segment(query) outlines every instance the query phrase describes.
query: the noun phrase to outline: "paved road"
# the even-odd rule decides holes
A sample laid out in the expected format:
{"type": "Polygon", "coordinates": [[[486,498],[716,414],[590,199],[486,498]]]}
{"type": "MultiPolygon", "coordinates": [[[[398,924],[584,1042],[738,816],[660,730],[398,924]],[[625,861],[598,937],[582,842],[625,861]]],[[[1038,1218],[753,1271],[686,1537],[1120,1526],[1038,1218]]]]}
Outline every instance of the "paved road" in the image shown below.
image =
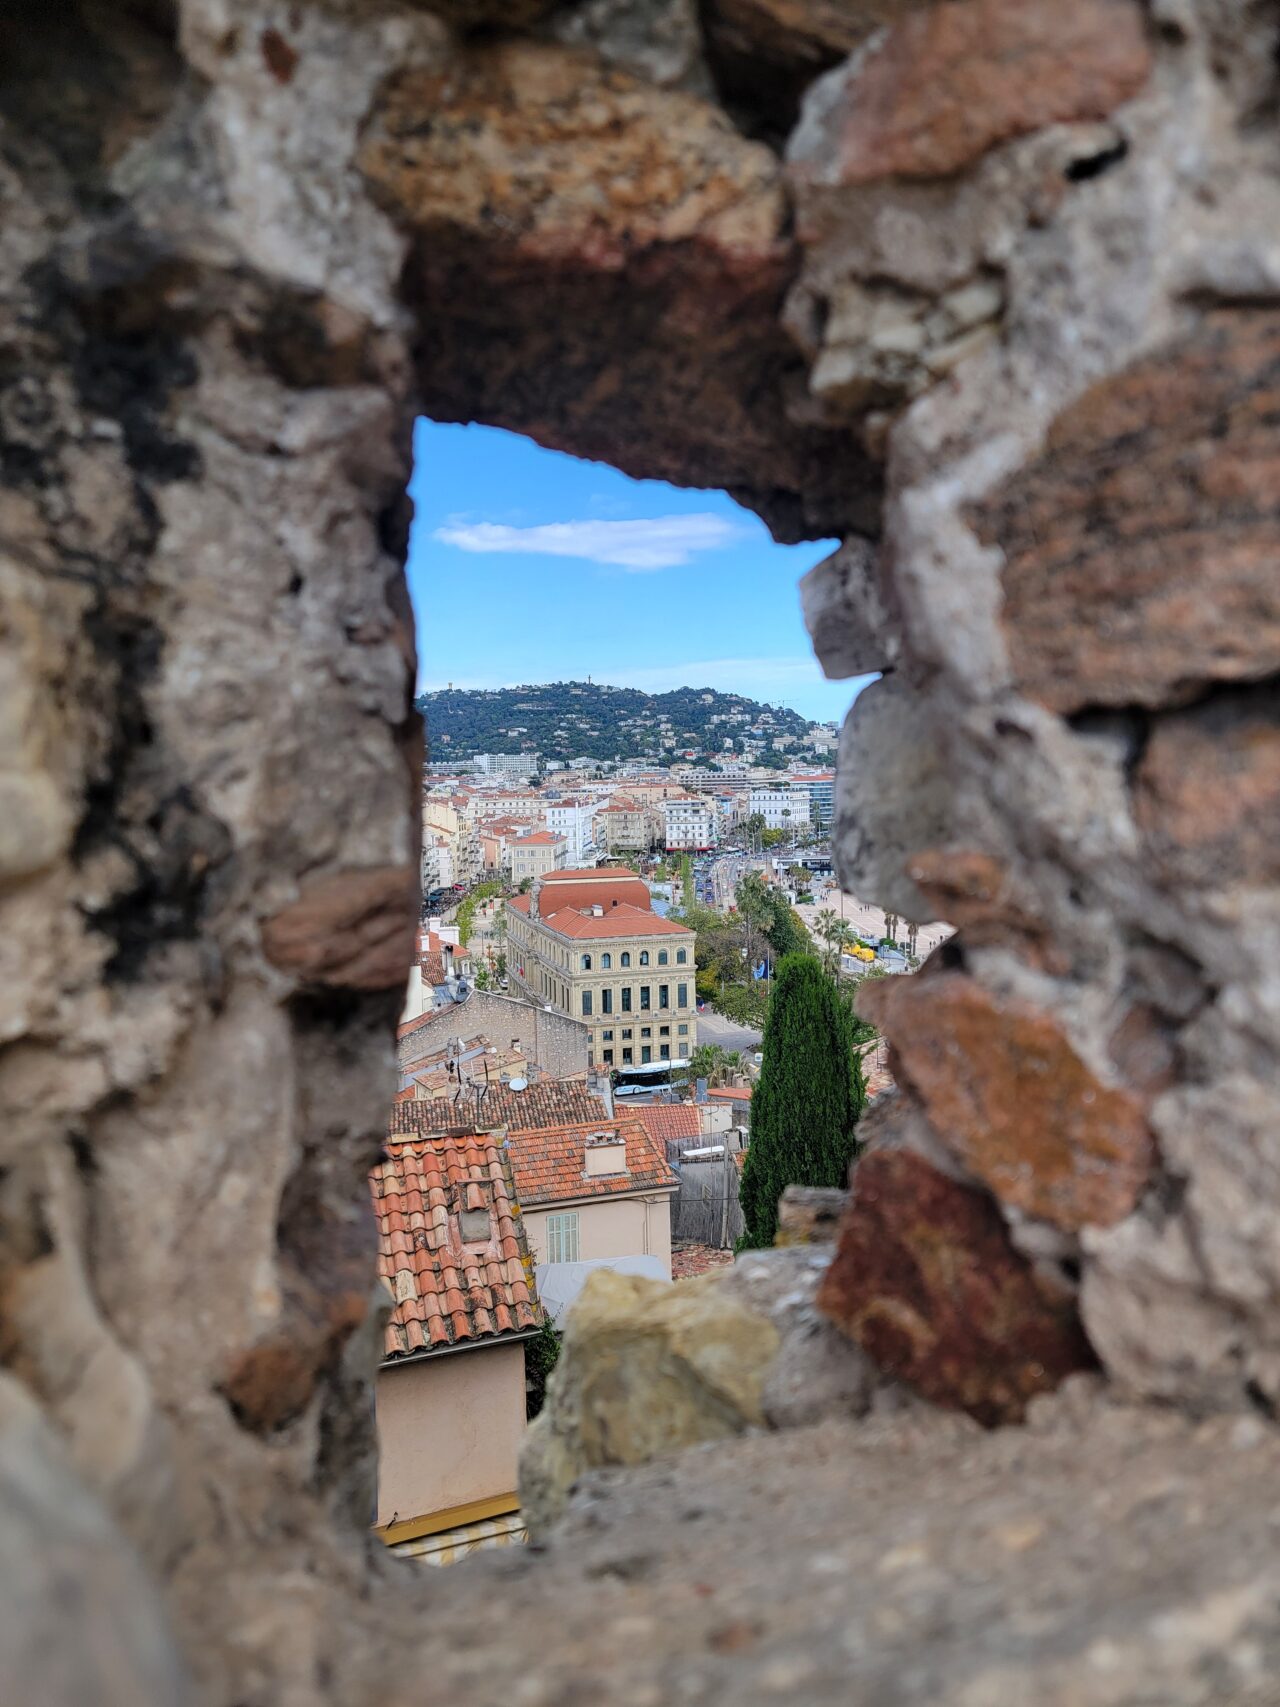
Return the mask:
{"type": "Polygon", "coordinates": [[[697,1015],[698,1041],[704,1044],[715,1044],[732,1051],[756,1051],[761,1047],[761,1033],[742,1027],[709,1009],[697,1015]]]}

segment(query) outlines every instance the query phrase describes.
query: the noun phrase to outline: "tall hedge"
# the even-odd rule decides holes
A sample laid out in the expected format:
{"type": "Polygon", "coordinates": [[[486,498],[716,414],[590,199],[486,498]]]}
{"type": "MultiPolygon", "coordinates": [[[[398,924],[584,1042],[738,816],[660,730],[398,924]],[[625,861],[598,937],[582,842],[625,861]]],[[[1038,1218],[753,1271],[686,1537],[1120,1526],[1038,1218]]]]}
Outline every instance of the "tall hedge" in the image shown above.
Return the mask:
{"type": "Polygon", "coordinates": [[[778,1200],[787,1184],[843,1188],[857,1146],[856,1127],[867,1098],[859,1055],[855,1052],[851,1014],[816,957],[789,954],[778,963],[763,1044],[763,1064],[752,1102],[750,1142],[742,1173],[740,1194],[745,1226],[741,1249],[771,1246],[776,1232],[778,1200]]]}

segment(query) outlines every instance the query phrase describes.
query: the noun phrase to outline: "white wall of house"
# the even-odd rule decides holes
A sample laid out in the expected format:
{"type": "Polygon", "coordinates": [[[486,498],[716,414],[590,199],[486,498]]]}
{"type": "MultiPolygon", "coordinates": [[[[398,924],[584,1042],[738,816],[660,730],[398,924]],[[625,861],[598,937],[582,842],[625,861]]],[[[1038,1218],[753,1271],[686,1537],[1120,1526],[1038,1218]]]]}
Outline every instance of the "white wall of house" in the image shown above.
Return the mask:
{"type": "Polygon", "coordinates": [[[547,1207],[524,1208],[523,1219],[535,1265],[567,1260],[583,1261],[646,1255],[659,1259],[666,1277],[671,1278],[671,1197],[665,1193],[654,1193],[639,1197],[615,1197],[547,1207]],[[547,1222],[552,1217],[577,1216],[577,1250],[567,1250],[563,1243],[553,1245],[547,1222]]]}
{"type": "Polygon", "coordinates": [[[379,1526],[421,1518],[516,1492],[518,1454],[525,1428],[525,1371],[523,1342],[490,1345],[380,1367],[374,1392],[379,1446],[377,1520],[379,1526]]]}

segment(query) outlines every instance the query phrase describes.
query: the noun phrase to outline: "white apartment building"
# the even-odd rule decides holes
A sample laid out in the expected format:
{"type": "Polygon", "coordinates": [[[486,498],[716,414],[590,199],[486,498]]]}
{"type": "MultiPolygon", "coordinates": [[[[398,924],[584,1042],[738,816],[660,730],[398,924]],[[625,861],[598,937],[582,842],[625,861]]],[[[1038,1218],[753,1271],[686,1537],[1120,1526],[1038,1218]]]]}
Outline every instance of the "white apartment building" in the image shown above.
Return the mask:
{"type": "Polygon", "coordinates": [[[714,848],[718,843],[717,813],[713,802],[691,795],[677,795],[662,802],[665,843],[669,852],[703,852],[714,848]]]}
{"type": "Polygon", "coordinates": [[[766,828],[773,830],[798,830],[809,825],[811,814],[811,796],[808,787],[794,785],[786,787],[761,787],[752,789],[749,801],[749,816],[758,814],[764,818],[766,828]]]}
{"type": "Polygon", "coordinates": [[[427,832],[423,841],[421,868],[421,882],[422,892],[425,896],[435,890],[450,888],[455,881],[453,856],[448,838],[427,832]]]}
{"type": "Polygon", "coordinates": [[[578,868],[598,864],[599,852],[596,839],[596,822],[599,809],[599,801],[576,796],[559,801],[545,803],[544,816],[547,829],[555,835],[563,837],[568,845],[568,862],[571,867],[578,868]]]}
{"type": "Polygon", "coordinates": [[[473,769],[479,774],[510,779],[526,780],[538,771],[539,757],[535,754],[479,754],[472,761],[473,769]]]}

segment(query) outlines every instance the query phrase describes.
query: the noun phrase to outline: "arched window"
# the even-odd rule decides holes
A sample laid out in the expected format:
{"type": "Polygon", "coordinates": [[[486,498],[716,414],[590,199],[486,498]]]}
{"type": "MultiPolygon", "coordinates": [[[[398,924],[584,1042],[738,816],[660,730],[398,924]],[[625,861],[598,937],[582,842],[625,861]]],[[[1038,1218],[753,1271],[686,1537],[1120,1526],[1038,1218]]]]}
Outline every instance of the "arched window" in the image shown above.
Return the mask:
{"type": "Polygon", "coordinates": [[[641,951],[639,957],[639,965],[646,968],[650,963],[650,956],[648,951],[641,951]]]}
{"type": "Polygon", "coordinates": [[[612,968],[612,955],[608,952],[602,953],[602,969],[609,970],[612,968]]]}
{"type": "Polygon", "coordinates": [[[682,948],[677,951],[677,964],[687,964],[687,951],[682,948]]]}
{"type": "Polygon", "coordinates": [[[631,964],[631,956],[629,952],[622,952],[620,959],[620,964],[623,969],[630,968],[631,964]]]}
{"type": "Polygon", "coordinates": [[[658,965],[667,965],[669,962],[669,955],[667,950],[660,950],[658,953],[658,965]]]}
{"type": "Polygon", "coordinates": [[[581,970],[586,971],[592,970],[592,956],[589,954],[583,954],[581,957],[581,970]]]}

